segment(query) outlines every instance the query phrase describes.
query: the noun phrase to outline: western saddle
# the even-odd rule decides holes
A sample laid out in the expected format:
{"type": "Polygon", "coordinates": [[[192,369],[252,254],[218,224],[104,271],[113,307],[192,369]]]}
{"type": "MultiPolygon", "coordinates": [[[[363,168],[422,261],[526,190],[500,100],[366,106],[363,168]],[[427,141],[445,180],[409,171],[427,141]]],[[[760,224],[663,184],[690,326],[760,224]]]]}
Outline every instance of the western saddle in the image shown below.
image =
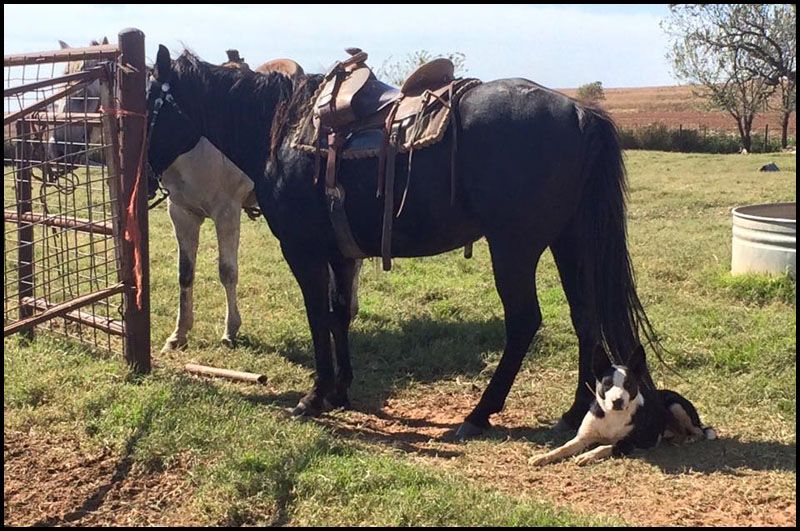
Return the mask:
{"type": "MultiPolygon", "coordinates": [[[[344,190],[336,178],[337,163],[340,158],[352,158],[360,156],[377,156],[379,160],[377,196],[384,196],[381,253],[384,271],[391,270],[392,221],[395,216],[395,158],[399,151],[411,153],[414,149],[431,145],[441,140],[452,116],[454,122],[451,153],[451,202],[455,200],[455,163],[457,124],[454,102],[459,95],[480,81],[474,80],[457,80],[454,75],[454,64],[446,58],[435,59],[417,68],[398,89],[379,81],[366,64],[367,54],[358,48],[348,48],[349,58],[334,65],[326,75],[314,98],[312,122],[318,164],[315,179],[320,173],[319,164],[323,150],[326,156],[325,187],[332,223],[339,247],[344,255],[350,257],[366,257],[354,240],[344,209],[344,190]],[[355,138],[360,138],[360,148],[356,144],[355,138]],[[348,157],[360,149],[361,153],[348,157]]],[[[408,189],[408,182],[396,216],[402,212],[408,189]]],[[[465,256],[471,256],[471,242],[465,248],[465,256]]],[[[409,179],[411,166],[409,158],[409,179]]]]}

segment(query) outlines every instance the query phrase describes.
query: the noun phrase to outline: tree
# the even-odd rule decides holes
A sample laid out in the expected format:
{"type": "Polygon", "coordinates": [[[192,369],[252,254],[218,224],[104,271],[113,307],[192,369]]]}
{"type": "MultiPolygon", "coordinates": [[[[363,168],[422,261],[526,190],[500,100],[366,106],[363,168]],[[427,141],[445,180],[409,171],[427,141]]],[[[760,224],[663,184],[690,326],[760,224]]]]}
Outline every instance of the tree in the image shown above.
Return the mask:
{"type": "Polygon", "coordinates": [[[595,81],[595,82],[582,85],[578,88],[577,93],[578,99],[589,102],[597,102],[605,99],[605,96],[601,81],[595,81]]]}
{"type": "Polygon", "coordinates": [[[391,56],[385,60],[376,73],[379,78],[392,85],[400,86],[413,71],[420,66],[438,57],[445,57],[451,60],[455,67],[455,75],[458,77],[463,75],[467,70],[465,66],[465,54],[458,52],[449,53],[444,55],[435,55],[426,50],[419,50],[408,54],[405,58],[398,60],[394,60],[391,56]]]}
{"type": "Polygon", "coordinates": [[[671,4],[669,18],[661,25],[673,39],[670,57],[676,76],[702,88],[698,94],[708,99],[710,104],[729,113],[737,122],[743,148],[750,150],[750,133],[753,119],[758,110],[765,107],[770,97],[777,90],[783,91],[782,103],[784,136],[793,107],[796,73],[796,55],[795,16],[789,5],[767,4],[671,4]]]}

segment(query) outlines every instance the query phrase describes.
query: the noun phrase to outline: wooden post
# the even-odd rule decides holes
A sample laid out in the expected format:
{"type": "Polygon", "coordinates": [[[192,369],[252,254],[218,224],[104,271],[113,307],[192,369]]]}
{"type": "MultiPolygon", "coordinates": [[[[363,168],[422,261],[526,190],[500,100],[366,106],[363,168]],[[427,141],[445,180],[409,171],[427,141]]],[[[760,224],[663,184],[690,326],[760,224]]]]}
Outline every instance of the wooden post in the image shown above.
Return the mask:
{"type": "Polygon", "coordinates": [[[769,127],[769,123],[767,123],[765,127],[764,142],[763,153],[767,153],[768,151],[768,139],[769,127]]]}
{"type": "Polygon", "coordinates": [[[144,175],[143,158],[146,104],[145,98],[146,78],[144,35],[140,30],[129,28],[119,33],[119,74],[120,137],[121,191],[119,198],[120,220],[125,237],[121,241],[122,251],[121,255],[123,280],[129,288],[124,294],[124,317],[126,334],[124,348],[126,361],[137,373],[148,373],[151,369],[150,346],[149,252],[148,237],[147,181],[144,175]],[[136,197],[129,216],[128,210],[132,197],[136,197]],[[135,233],[138,226],[138,237],[127,238],[135,233]]]}
{"type": "MultiPolygon", "coordinates": [[[[29,144],[30,124],[23,120],[18,120],[15,125],[18,142],[16,144],[15,155],[17,167],[15,187],[17,191],[18,239],[18,282],[19,320],[23,321],[33,315],[34,309],[24,303],[25,298],[34,298],[34,270],[33,266],[34,254],[34,233],[33,224],[25,220],[26,214],[32,213],[32,170],[30,166],[30,149],[29,144]]],[[[27,339],[32,339],[34,334],[32,327],[21,332],[27,339]]]]}

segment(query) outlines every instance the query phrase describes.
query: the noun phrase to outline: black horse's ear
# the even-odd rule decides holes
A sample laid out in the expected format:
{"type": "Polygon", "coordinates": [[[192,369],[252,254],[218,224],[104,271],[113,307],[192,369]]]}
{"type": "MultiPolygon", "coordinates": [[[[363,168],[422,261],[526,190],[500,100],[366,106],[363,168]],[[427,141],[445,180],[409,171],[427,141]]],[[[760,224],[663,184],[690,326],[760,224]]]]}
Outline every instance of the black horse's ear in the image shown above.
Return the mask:
{"type": "Polygon", "coordinates": [[[70,47],[68,44],[61,40],[58,41],[61,49],[69,49],[70,47]]]}
{"type": "Polygon", "coordinates": [[[103,37],[102,44],[105,45],[109,44],[109,41],[107,37],[103,37]]]}
{"type": "Polygon", "coordinates": [[[644,368],[646,363],[645,351],[643,346],[639,344],[630,357],[627,363],[628,368],[635,374],[639,374],[644,368]]]}
{"type": "Polygon", "coordinates": [[[595,348],[592,355],[592,367],[595,377],[599,379],[611,366],[610,360],[602,344],[598,343],[595,348]]]}
{"type": "Polygon", "coordinates": [[[171,62],[169,50],[163,45],[159,45],[156,62],[153,73],[155,78],[159,81],[163,82],[169,79],[171,72],[171,62]]]}

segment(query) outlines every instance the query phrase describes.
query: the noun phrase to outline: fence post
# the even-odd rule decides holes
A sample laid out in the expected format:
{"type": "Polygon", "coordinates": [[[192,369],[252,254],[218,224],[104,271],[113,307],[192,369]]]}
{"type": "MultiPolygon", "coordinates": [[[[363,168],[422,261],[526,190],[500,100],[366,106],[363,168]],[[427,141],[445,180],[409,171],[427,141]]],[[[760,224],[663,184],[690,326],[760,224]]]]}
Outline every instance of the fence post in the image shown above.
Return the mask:
{"type": "Polygon", "coordinates": [[[130,289],[126,290],[124,297],[125,342],[124,349],[126,360],[136,373],[147,373],[151,370],[150,347],[149,249],[148,235],[147,180],[144,175],[144,138],[146,123],[146,104],[145,100],[146,78],[144,35],[140,30],[129,28],[119,33],[119,44],[120,54],[118,72],[121,116],[120,137],[121,191],[119,198],[120,218],[124,237],[121,241],[123,281],[130,289]],[[138,226],[138,237],[134,236],[138,226]]]}
{"type": "MultiPolygon", "coordinates": [[[[26,219],[25,214],[32,212],[32,173],[29,140],[30,124],[24,118],[15,123],[17,139],[15,154],[17,168],[15,182],[17,196],[18,234],[18,289],[19,317],[21,321],[33,315],[34,311],[32,307],[27,304],[26,299],[34,297],[34,232],[32,220],[26,219]]],[[[34,331],[32,327],[20,333],[28,339],[33,339],[34,331]]]]}
{"type": "Polygon", "coordinates": [[[769,123],[767,123],[765,127],[764,142],[763,152],[766,153],[768,152],[768,141],[769,123]]]}

